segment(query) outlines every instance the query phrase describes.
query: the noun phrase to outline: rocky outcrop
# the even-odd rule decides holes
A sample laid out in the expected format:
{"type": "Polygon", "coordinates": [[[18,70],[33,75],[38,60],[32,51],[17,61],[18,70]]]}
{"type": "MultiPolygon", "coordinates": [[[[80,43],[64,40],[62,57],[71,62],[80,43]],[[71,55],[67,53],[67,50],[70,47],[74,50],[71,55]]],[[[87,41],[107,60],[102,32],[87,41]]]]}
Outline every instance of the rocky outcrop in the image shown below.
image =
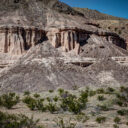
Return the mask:
{"type": "Polygon", "coordinates": [[[37,28],[33,28],[17,27],[1,27],[0,30],[0,52],[5,53],[10,53],[12,55],[21,55],[23,54],[29,49],[33,46],[35,46],[35,45],[40,43],[44,40],[45,40],[46,36],[45,38],[45,33],[44,31],[37,28]]]}
{"type": "Polygon", "coordinates": [[[124,40],[117,35],[113,33],[106,32],[100,31],[89,31],[76,28],[65,28],[57,29],[59,28],[54,29],[44,30],[38,28],[32,27],[21,27],[13,26],[9,27],[5,26],[4,27],[0,27],[0,52],[3,53],[8,53],[11,55],[21,55],[23,54],[32,47],[38,44],[43,42],[44,40],[49,39],[50,43],[56,48],[62,47],[63,51],[67,52],[72,51],[74,51],[77,55],[81,53],[82,51],[81,47],[85,45],[92,34],[93,35],[97,35],[102,38],[107,40],[107,41],[116,45],[124,49],[127,49],[127,46],[125,40],[124,40]]]}
{"type": "MultiPolygon", "coordinates": [[[[68,52],[72,50],[76,50],[75,51],[78,55],[80,52],[80,45],[79,41],[78,34],[75,30],[55,30],[57,31],[52,31],[48,32],[48,33],[47,35],[52,44],[55,48],[57,48],[61,46],[65,52],[68,52]]],[[[84,38],[86,38],[85,36],[84,38]]]]}
{"type": "Polygon", "coordinates": [[[69,29],[67,28],[65,29],[53,29],[48,32],[47,36],[50,41],[55,48],[62,47],[65,52],[70,52],[68,51],[74,50],[76,54],[80,54],[78,53],[82,52],[81,47],[86,44],[88,39],[89,39],[91,35],[97,35],[111,43],[112,43],[124,49],[126,49],[126,44],[125,40],[118,36],[117,34],[109,32],[99,31],[89,31],[76,28],[69,29]]]}

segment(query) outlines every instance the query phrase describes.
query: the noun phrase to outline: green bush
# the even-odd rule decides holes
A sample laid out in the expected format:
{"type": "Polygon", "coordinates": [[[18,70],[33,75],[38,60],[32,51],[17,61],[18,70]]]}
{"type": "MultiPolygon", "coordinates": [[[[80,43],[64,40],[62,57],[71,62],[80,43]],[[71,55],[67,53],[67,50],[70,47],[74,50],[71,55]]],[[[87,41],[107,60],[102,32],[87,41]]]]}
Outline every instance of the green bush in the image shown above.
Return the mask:
{"type": "Polygon", "coordinates": [[[30,92],[29,91],[25,91],[24,94],[24,96],[29,96],[30,94],[30,92]]]}
{"type": "Polygon", "coordinates": [[[109,111],[109,109],[107,105],[97,105],[98,108],[102,111],[109,111]]]}
{"type": "Polygon", "coordinates": [[[52,114],[58,110],[57,106],[55,106],[57,105],[51,102],[50,101],[46,107],[46,109],[50,111],[52,114]]]}
{"type": "Polygon", "coordinates": [[[90,90],[88,94],[90,97],[95,96],[96,95],[96,91],[90,90]]]}
{"type": "Polygon", "coordinates": [[[53,93],[55,91],[53,90],[49,90],[49,93],[53,93]]]}
{"type": "Polygon", "coordinates": [[[100,95],[96,98],[100,101],[104,101],[105,99],[106,98],[102,95],[100,95]]]}
{"type": "Polygon", "coordinates": [[[70,94],[64,97],[61,97],[60,102],[61,100],[60,107],[65,111],[69,111],[75,113],[73,114],[77,114],[81,112],[81,110],[85,108],[86,107],[87,97],[88,99],[88,94],[87,93],[82,91],[79,98],[78,98],[74,95],[70,94]]]}
{"type": "Polygon", "coordinates": [[[33,95],[35,98],[39,98],[40,96],[40,95],[36,93],[33,95]]]}
{"type": "Polygon", "coordinates": [[[114,120],[115,123],[119,124],[121,120],[119,117],[115,117],[114,120]]]}
{"type": "Polygon", "coordinates": [[[31,109],[30,110],[34,111],[35,110],[45,111],[45,108],[43,103],[44,101],[44,99],[36,98],[34,98],[30,96],[26,96],[23,100],[24,103],[28,105],[27,106],[31,109]]]}
{"type": "Polygon", "coordinates": [[[116,123],[115,125],[114,123],[113,128],[119,128],[119,127],[116,123]]]}
{"type": "Polygon", "coordinates": [[[60,98],[56,96],[53,98],[54,102],[57,102],[59,99],[60,98]]]}
{"type": "Polygon", "coordinates": [[[96,122],[100,123],[104,123],[106,121],[106,117],[102,116],[100,116],[96,118],[96,122]]]}
{"type": "Polygon", "coordinates": [[[124,103],[122,102],[124,101],[118,100],[116,102],[117,106],[118,104],[121,108],[122,107],[124,103]]]}
{"type": "Polygon", "coordinates": [[[38,120],[34,121],[32,116],[32,118],[25,117],[27,116],[21,114],[19,115],[13,115],[15,114],[11,115],[10,115],[6,113],[0,112],[0,128],[43,128],[43,126],[40,126],[36,124],[40,121],[38,120]]]}
{"type": "Polygon", "coordinates": [[[103,88],[99,88],[101,89],[97,89],[96,93],[97,91],[97,94],[104,94],[105,92],[103,88]]]}
{"type": "Polygon", "coordinates": [[[89,120],[89,117],[84,114],[85,113],[81,113],[76,116],[77,121],[84,123],[88,120],[89,120]]]}
{"type": "Polygon", "coordinates": [[[62,88],[58,89],[59,95],[61,95],[65,92],[64,89],[60,89],[62,88]]]}
{"type": "Polygon", "coordinates": [[[108,94],[111,94],[115,92],[115,89],[110,87],[109,86],[106,90],[107,95],[108,94]]]}
{"type": "Polygon", "coordinates": [[[18,96],[14,93],[10,93],[6,94],[3,94],[0,98],[0,102],[1,106],[6,107],[8,109],[10,109],[18,103],[19,103],[20,100],[19,96],[18,96]]]}
{"type": "Polygon", "coordinates": [[[120,110],[118,110],[117,113],[122,116],[128,115],[128,110],[124,109],[120,110]]]}
{"type": "Polygon", "coordinates": [[[66,119],[66,121],[62,118],[58,117],[60,118],[56,119],[55,120],[56,125],[60,128],[75,128],[76,127],[76,123],[72,122],[71,119],[71,118],[67,121],[66,119]]]}

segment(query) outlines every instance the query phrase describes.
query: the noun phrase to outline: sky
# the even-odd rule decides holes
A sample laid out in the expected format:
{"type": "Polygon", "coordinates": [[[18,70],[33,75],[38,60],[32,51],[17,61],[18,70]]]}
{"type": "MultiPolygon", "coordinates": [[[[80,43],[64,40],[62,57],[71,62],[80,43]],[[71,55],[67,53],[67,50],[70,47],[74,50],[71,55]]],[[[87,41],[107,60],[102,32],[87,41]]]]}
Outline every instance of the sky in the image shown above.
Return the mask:
{"type": "Polygon", "coordinates": [[[126,18],[128,19],[128,0],[59,0],[73,7],[89,8],[90,9],[97,10],[103,13],[108,14],[115,16],[126,18]]]}

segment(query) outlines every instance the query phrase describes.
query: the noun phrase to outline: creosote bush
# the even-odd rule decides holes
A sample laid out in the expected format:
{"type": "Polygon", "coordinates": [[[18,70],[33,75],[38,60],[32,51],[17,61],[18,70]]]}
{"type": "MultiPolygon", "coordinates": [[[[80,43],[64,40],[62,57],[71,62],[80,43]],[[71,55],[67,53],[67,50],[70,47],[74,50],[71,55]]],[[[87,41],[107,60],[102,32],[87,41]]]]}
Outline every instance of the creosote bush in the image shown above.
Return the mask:
{"type": "Polygon", "coordinates": [[[118,110],[117,112],[120,116],[124,116],[128,115],[128,110],[126,109],[120,109],[122,110],[118,110]]]}
{"type": "Polygon", "coordinates": [[[119,128],[119,127],[116,123],[115,125],[114,123],[113,128],[119,128]]]}
{"type": "Polygon", "coordinates": [[[96,122],[100,123],[104,123],[106,121],[106,117],[102,116],[100,116],[96,118],[96,122]]]}
{"type": "Polygon", "coordinates": [[[104,104],[105,105],[98,105],[96,106],[100,109],[98,110],[105,111],[109,111],[109,110],[108,106],[104,104]]]}
{"type": "Polygon", "coordinates": [[[114,120],[115,123],[119,124],[121,120],[119,117],[115,117],[114,120]]]}
{"type": "Polygon", "coordinates": [[[96,98],[100,101],[104,101],[105,99],[106,98],[102,95],[100,95],[96,98]]]}
{"type": "Polygon", "coordinates": [[[0,112],[0,128],[45,128],[42,126],[40,126],[36,124],[40,121],[38,120],[34,121],[33,118],[34,117],[29,118],[24,115],[20,114],[21,115],[16,115],[12,114],[12,115],[6,113],[0,112]]]}
{"type": "Polygon", "coordinates": [[[72,94],[68,94],[67,92],[63,92],[63,94],[61,94],[61,100],[60,98],[61,101],[60,106],[63,110],[64,111],[69,111],[75,113],[73,114],[77,114],[81,112],[81,110],[83,110],[86,106],[86,104],[88,100],[88,95],[87,91],[83,91],[81,92],[79,97],[76,97],[76,96],[72,94]]]}
{"type": "Polygon", "coordinates": [[[19,103],[20,99],[19,96],[18,96],[14,93],[9,93],[7,94],[3,94],[0,98],[0,106],[7,107],[5,108],[10,109],[18,103],[19,103]]]}
{"type": "Polygon", "coordinates": [[[98,88],[100,89],[97,89],[96,93],[97,91],[97,94],[104,94],[105,92],[106,91],[102,88],[98,88]]]}
{"type": "Polygon", "coordinates": [[[23,98],[23,101],[26,105],[27,103],[27,106],[31,109],[29,110],[34,110],[32,111],[36,110],[45,111],[45,108],[43,103],[44,101],[44,99],[39,98],[41,97],[36,98],[38,97],[34,98],[30,96],[27,96],[23,98]]]}
{"type": "Polygon", "coordinates": [[[56,124],[59,128],[75,128],[76,127],[76,123],[74,123],[71,119],[71,118],[67,120],[64,120],[64,119],[60,117],[54,120],[56,124]]]}

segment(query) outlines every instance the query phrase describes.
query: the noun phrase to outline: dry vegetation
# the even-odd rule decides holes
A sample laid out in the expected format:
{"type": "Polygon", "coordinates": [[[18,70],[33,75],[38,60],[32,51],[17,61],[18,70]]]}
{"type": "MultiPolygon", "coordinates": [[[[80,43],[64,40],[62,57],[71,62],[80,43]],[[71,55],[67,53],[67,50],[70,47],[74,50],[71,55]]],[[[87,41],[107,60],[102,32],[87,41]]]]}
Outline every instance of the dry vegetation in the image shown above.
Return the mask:
{"type": "Polygon", "coordinates": [[[9,128],[25,128],[23,127],[32,128],[42,128],[40,127],[47,128],[71,128],[88,127],[86,128],[95,127],[103,127],[116,128],[120,127],[123,128],[127,127],[128,123],[128,108],[127,110],[128,102],[128,88],[124,87],[121,87],[117,89],[111,88],[110,87],[105,89],[101,88],[96,89],[92,90],[88,88],[84,89],[80,89],[74,88],[76,89],[68,91],[61,89],[56,90],[58,91],[49,90],[49,92],[31,94],[30,92],[25,92],[24,94],[20,94],[19,96],[14,93],[10,93],[2,95],[1,94],[0,101],[0,109],[1,113],[0,123],[2,128],[8,127],[5,122],[9,122],[9,128]],[[23,120],[24,121],[26,125],[23,125],[23,120]],[[34,116],[34,118],[31,117],[34,116]],[[10,106],[11,103],[11,108],[10,106]]]}

